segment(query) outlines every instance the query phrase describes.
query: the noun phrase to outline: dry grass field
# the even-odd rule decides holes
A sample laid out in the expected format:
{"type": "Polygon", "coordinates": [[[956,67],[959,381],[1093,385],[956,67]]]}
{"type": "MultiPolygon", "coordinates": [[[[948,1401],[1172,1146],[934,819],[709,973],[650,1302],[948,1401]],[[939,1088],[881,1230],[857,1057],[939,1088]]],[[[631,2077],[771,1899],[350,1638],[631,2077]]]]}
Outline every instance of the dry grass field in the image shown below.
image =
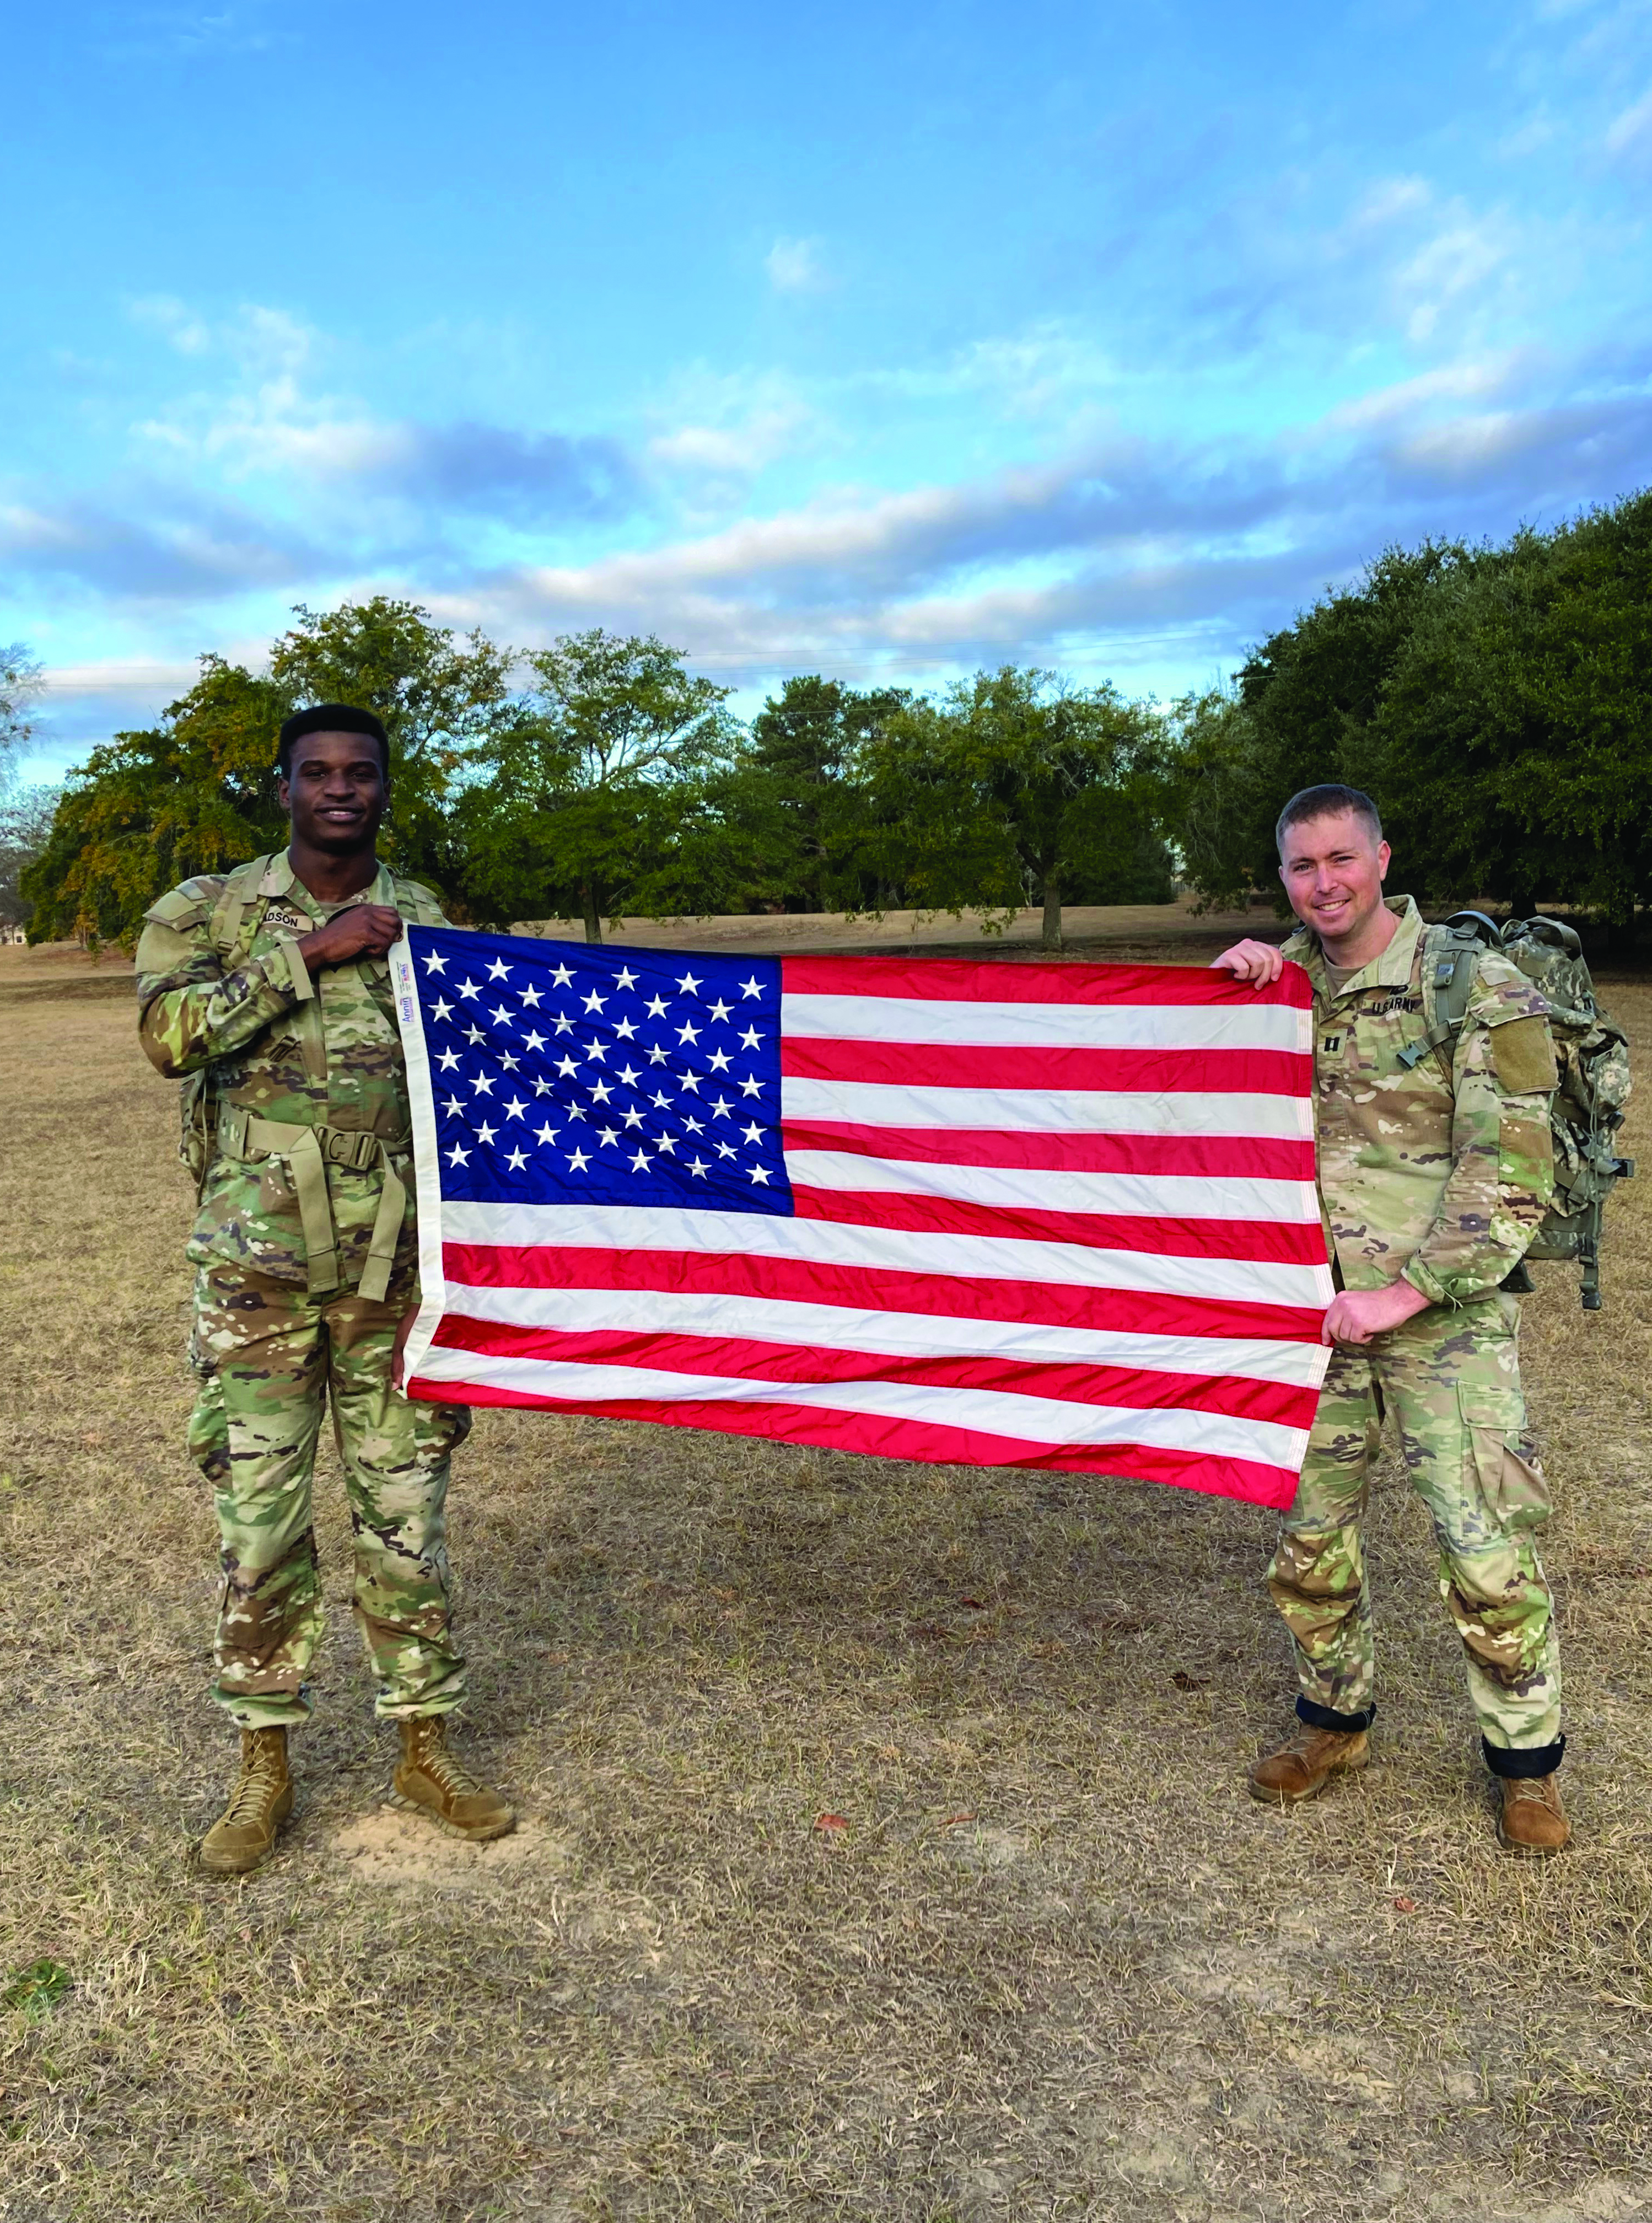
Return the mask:
{"type": "MultiPolygon", "coordinates": [[[[12,2223],[467,2223],[624,2219],[1293,2218],[1309,2223],[1652,2219],[1652,1181],[1630,1187],[1614,1214],[1605,1313],[1586,1319],[1565,1270],[1548,1269],[1529,1313],[1529,1370],[1559,1505],[1549,1542],[1568,1666],[1575,1849],[1545,1870],[1502,1857],[1421,1515],[1390,1464],[1372,1513],[1384,1678],[1376,1766],[1296,1815],[1265,1811],[1243,1795],[1246,1762],[1287,1720],[1284,1638],[1259,1586],[1272,1522],[1256,1511],[1143,1486],[884,1464],[623,1425],[485,1413],[459,1461],[455,1527],[481,1760],[521,1804],[521,1832],[487,1849],[452,1845],[385,1805],[393,1741],[374,1725],[344,1601],[347,1540],[335,1475],[321,1490],[333,1613],[315,1724],[297,1742],[301,1810],[273,1864],[242,1885],[212,1881],[192,1861],[224,1784],[231,1741],[203,1694],[214,1589],[210,1508],[184,1454],[186,1185],[173,1162],[173,1096],[142,1066],[123,1002],[28,995],[0,1007],[0,2213],[12,2223]]],[[[1643,1045],[1652,1042],[1652,988],[1609,991],[1643,1045]]]]}

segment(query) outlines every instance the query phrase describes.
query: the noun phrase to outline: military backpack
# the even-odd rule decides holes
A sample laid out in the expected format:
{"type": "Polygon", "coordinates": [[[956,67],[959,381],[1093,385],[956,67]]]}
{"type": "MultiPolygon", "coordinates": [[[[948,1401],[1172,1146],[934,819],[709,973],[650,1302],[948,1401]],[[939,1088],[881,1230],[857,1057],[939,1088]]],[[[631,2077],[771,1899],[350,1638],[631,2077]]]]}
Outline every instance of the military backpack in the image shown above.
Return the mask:
{"type": "Polygon", "coordinates": [[[1584,1309],[1600,1309],[1599,1255],[1605,1201],[1617,1181],[1633,1176],[1634,1162],[1617,1155],[1614,1137],[1623,1121],[1631,1086],[1626,1035],[1600,1008],[1576,931],[1564,922],[1541,916],[1498,923],[1479,911],[1462,910],[1426,931],[1422,975],[1426,1038],[1406,1060],[1414,1063],[1433,1049],[1448,1060],[1465,1019],[1480,950],[1495,949],[1511,959],[1547,1003],[1560,1079],[1550,1106],[1555,1176],[1554,1200],[1523,1260],[1503,1285],[1520,1294],[1531,1289],[1526,1262],[1578,1261],[1584,1309]]]}

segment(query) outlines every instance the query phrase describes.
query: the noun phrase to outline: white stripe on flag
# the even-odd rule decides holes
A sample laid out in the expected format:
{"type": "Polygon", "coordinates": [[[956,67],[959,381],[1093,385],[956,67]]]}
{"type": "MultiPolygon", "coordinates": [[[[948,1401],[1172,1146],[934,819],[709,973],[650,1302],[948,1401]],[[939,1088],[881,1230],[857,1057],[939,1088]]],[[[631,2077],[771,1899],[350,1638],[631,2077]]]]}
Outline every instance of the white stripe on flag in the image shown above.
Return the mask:
{"type": "Polygon", "coordinates": [[[934,1196],[988,1205],[1060,1212],[1175,1219],[1266,1222],[1275,1225],[1318,1224],[1315,1188],[1309,1183],[1236,1178],[1070,1172],[1057,1169],[1003,1168],[920,1162],[807,1149],[786,1151],[787,1174],[798,1186],[839,1191],[880,1192],[934,1196]]]}
{"type": "Polygon", "coordinates": [[[782,996],[782,1034],[793,1037],[938,1045],[1214,1050],[1261,1049],[1304,1054],[1311,1049],[1311,1012],[1281,1004],[1253,1004],[1236,1006],[955,1002],[883,995],[795,993],[782,996]]]}
{"type": "Polygon", "coordinates": [[[1234,1338],[1158,1336],[931,1314],[914,1314],[717,1293],[570,1288],[546,1288],[470,1285],[448,1280],[448,1314],[503,1325],[570,1332],[674,1333],[901,1357],[983,1357],[1036,1364],[1073,1363],[1210,1377],[1233,1377],[1318,1390],[1329,1357],[1323,1345],[1234,1338]]]}
{"type": "Polygon", "coordinates": [[[629,1401],[802,1405],[995,1435],[1048,1445],[1136,1444],[1194,1455],[1296,1468],[1304,1454],[1307,1431],[1191,1408],[1149,1408],[1089,1406],[1016,1394],[880,1382],[818,1384],[728,1376],[707,1376],[616,1365],[591,1365],[474,1353],[433,1346],[419,1369],[422,1380],[458,1383],[482,1376],[493,1387],[583,1403],[629,1401]]]}
{"type": "Polygon", "coordinates": [[[449,1242],[496,1245],[593,1247],[623,1252],[668,1251],[745,1255],[838,1266],[1115,1289],[1257,1305],[1325,1308],[1332,1294],[1329,1267],[1109,1250],[1072,1244],[901,1230],[764,1214],[645,1207],[479,1203],[453,1200],[443,1205],[443,1234],[449,1242]]]}
{"type": "Polygon", "coordinates": [[[782,1080],[782,1114],[787,1121],[845,1123],[871,1127],[1039,1132],[1308,1140],[1313,1137],[1312,1102],[1304,1095],[1164,1091],[1097,1092],[931,1087],[788,1078],[782,1080]]]}

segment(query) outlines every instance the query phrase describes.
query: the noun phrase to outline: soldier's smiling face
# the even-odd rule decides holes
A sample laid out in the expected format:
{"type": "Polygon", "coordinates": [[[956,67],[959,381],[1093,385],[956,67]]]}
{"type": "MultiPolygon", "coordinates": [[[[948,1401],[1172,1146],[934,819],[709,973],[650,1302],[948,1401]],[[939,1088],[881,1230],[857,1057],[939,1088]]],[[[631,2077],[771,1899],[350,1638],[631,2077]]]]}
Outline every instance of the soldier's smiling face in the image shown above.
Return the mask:
{"type": "Polygon", "coordinates": [[[378,742],[369,734],[321,732],[301,736],[292,745],[289,775],[279,785],[280,802],[289,813],[294,837],[314,851],[338,857],[373,849],[388,797],[378,742]]]}
{"type": "Polygon", "coordinates": [[[1366,822],[1354,812],[1343,812],[1297,822],[1285,829],[1280,876],[1295,914],[1317,933],[1331,962],[1340,962],[1337,951],[1360,948],[1383,903],[1383,885],[1391,854],[1387,842],[1373,839],[1366,822]]]}

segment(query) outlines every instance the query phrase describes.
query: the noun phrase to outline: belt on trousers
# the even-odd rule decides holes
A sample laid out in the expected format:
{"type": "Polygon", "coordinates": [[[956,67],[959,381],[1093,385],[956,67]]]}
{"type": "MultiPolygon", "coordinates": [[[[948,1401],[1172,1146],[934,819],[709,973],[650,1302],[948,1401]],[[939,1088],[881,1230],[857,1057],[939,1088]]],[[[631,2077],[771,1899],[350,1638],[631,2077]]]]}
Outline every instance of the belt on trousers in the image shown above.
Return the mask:
{"type": "Polygon", "coordinates": [[[289,1166],[306,1246],[308,1288],[311,1294],[325,1294],[339,1288],[337,1241],[327,1182],[327,1164],[361,1172],[382,1168],[383,1187],[360,1284],[361,1295],[371,1301],[385,1300],[406,1206],[407,1190],[392,1163],[391,1150],[411,1148],[410,1137],[389,1143],[371,1132],[267,1120],[244,1110],[225,1109],[220,1118],[217,1141],[222,1155],[246,1162],[283,1157],[289,1166]]]}

